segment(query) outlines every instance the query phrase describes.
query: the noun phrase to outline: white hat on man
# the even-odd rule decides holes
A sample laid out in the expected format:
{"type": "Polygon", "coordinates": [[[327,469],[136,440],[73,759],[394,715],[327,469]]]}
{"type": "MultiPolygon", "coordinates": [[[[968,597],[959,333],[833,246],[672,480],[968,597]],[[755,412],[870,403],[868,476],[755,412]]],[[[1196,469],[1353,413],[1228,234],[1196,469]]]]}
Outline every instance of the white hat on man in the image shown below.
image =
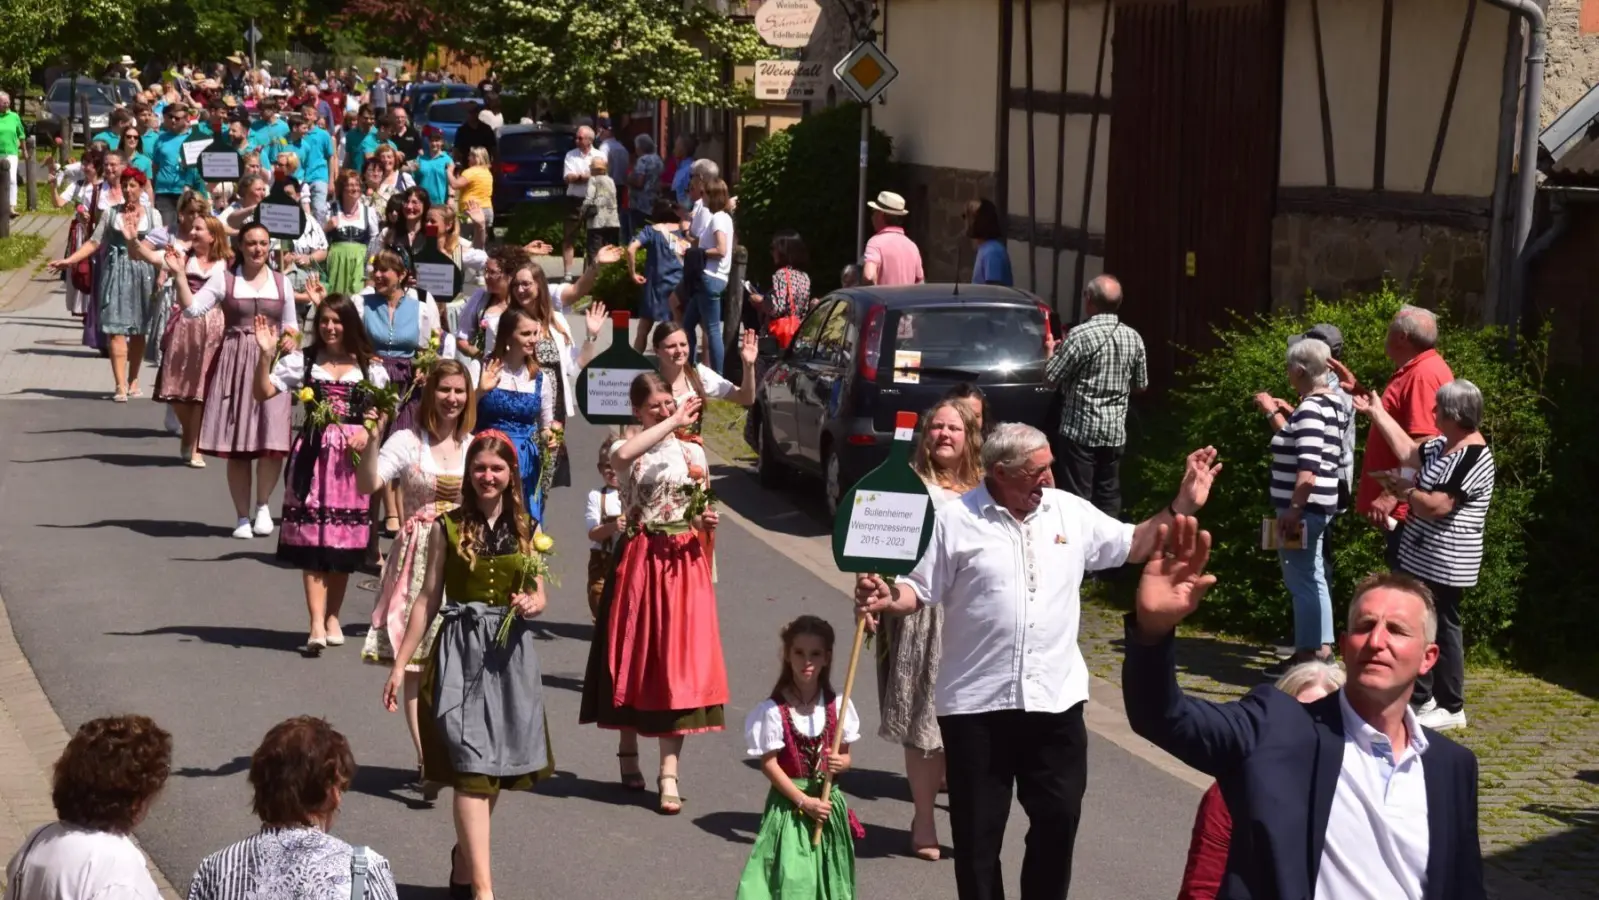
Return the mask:
{"type": "Polygon", "coordinates": [[[883,191],[878,194],[876,200],[867,202],[868,207],[889,216],[903,216],[908,214],[904,198],[899,194],[889,191],[883,191]]]}

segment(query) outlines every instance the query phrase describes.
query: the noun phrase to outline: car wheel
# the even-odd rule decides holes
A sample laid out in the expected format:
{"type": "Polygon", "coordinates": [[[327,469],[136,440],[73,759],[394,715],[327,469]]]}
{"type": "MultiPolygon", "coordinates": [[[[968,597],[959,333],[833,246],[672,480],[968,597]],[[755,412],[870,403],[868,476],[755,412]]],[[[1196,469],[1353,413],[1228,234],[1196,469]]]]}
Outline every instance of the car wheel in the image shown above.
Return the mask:
{"type": "Polygon", "coordinates": [[[777,487],[782,483],[784,474],[769,429],[763,419],[757,423],[755,428],[756,444],[756,473],[758,482],[764,487],[777,487]]]}
{"type": "Polygon", "coordinates": [[[844,490],[840,459],[830,445],[824,448],[823,469],[825,502],[829,520],[836,518],[844,490]]]}

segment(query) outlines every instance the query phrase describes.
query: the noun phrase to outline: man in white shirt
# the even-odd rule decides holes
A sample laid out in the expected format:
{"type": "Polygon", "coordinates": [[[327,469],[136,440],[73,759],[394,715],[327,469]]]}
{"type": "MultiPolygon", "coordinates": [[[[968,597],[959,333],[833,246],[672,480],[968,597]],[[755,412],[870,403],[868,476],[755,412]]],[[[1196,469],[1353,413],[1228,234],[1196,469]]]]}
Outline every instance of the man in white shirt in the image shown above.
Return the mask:
{"type": "Polygon", "coordinates": [[[1158,529],[1202,508],[1218,466],[1212,447],[1190,453],[1180,493],[1159,515],[1136,526],[1116,521],[1080,498],[1052,488],[1050,445],[1044,433],[1029,425],[1004,422],[983,444],[984,484],[938,511],[930,545],[914,571],[891,588],[875,575],[859,576],[856,589],[857,612],[905,615],[931,603],[944,605],[943,650],[934,698],[945,749],[958,897],[962,900],[997,900],[1004,895],[999,855],[1014,788],[1028,813],[1029,827],[1021,881],[1023,898],[1064,898],[1069,888],[1073,850],[1086,783],[1087,741],[1083,715],[1090,681],[1078,643],[1081,583],[1085,573],[1145,560],[1156,546],[1158,529]]]}
{"type": "Polygon", "coordinates": [[[605,152],[594,144],[595,132],[589,125],[580,125],[576,133],[576,146],[565,155],[563,169],[566,193],[567,214],[563,231],[562,254],[564,280],[570,281],[575,277],[570,274],[574,258],[574,239],[583,230],[582,209],[593,162],[596,158],[605,158],[605,152]]]}
{"type": "Polygon", "coordinates": [[[1174,633],[1216,578],[1205,573],[1212,539],[1185,515],[1160,539],[1165,553],[1144,567],[1134,613],[1128,615],[1122,694],[1133,730],[1193,767],[1216,777],[1234,824],[1220,898],[1312,898],[1316,900],[1484,900],[1485,890],[1477,827],[1477,762],[1471,751],[1420,725],[1409,704],[1416,678],[1436,665],[1437,610],[1426,585],[1403,573],[1374,572],[1356,587],[1341,648],[1349,679],[1343,690],[1305,705],[1267,685],[1232,703],[1219,704],[1187,698],[1176,682],[1174,633]]]}

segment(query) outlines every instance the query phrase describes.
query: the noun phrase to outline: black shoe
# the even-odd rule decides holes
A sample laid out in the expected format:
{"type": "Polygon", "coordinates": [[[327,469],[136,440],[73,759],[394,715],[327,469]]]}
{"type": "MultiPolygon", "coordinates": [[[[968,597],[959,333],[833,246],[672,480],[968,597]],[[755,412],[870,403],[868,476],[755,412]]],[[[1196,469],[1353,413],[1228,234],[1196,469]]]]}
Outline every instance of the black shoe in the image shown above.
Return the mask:
{"type": "Polygon", "coordinates": [[[447,869],[447,881],[448,885],[447,896],[452,900],[473,900],[474,894],[470,883],[460,884],[453,881],[456,858],[460,851],[459,845],[455,845],[452,849],[450,857],[450,864],[447,869]]]}

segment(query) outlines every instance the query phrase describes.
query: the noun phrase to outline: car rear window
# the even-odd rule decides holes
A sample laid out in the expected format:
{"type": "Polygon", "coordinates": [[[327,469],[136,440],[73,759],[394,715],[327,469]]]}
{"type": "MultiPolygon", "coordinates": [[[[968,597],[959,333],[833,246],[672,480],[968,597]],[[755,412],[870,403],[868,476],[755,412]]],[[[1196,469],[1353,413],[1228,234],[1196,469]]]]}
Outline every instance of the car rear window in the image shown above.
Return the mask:
{"type": "MultiPolygon", "coordinates": [[[[76,97],[81,98],[87,96],[91,105],[102,106],[110,106],[116,103],[111,97],[106,86],[96,83],[79,81],[76,90],[76,97]]],[[[71,83],[61,81],[53,85],[48,98],[49,102],[65,103],[73,96],[71,83]]]]}
{"type": "Polygon", "coordinates": [[[427,108],[427,117],[430,122],[458,124],[465,122],[470,105],[462,103],[435,103],[427,108]]]}
{"type": "Polygon", "coordinates": [[[508,157],[542,155],[563,155],[575,146],[575,136],[570,134],[554,132],[513,132],[501,135],[499,143],[499,152],[502,157],[508,157]]]}
{"type": "Polygon", "coordinates": [[[979,371],[1015,368],[1044,360],[1045,313],[1037,306],[993,306],[910,309],[901,313],[892,345],[894,365],[910,368],[946,368],[979,371]]]}

